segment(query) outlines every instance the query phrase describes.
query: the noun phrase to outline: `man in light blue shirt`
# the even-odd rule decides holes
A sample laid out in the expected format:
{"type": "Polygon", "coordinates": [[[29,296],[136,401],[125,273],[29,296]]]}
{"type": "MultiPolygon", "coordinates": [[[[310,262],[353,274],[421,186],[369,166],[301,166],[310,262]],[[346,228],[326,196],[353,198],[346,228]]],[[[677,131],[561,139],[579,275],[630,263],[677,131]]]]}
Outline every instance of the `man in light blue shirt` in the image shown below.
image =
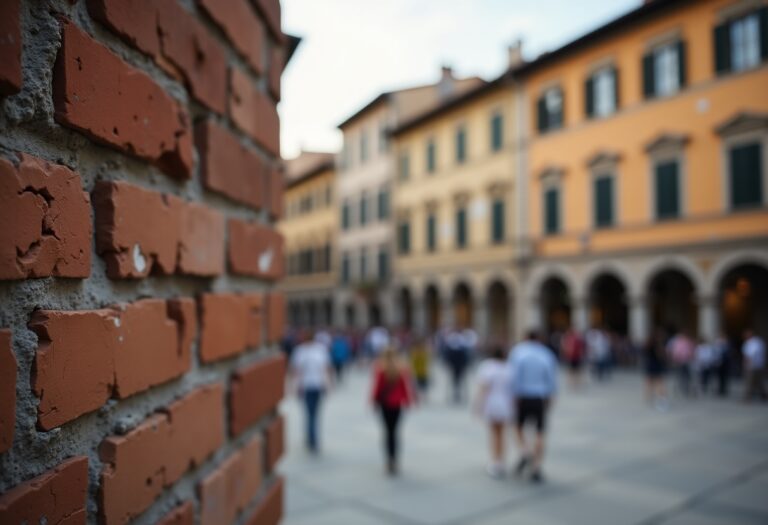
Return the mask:
{"type": "Polygon", "coordinates": [[[510,370],[512,396],[516,403],[516,434],[521,457],[516,468],[516,474],[520,477],[529,466],[531,470],[531,480],[537,483],[542,481],[541,464],[543,459],[547,412],[557,391],[558,373],[557,362],[552,352],[540,342],[536,331],[530,331],[525,341],[519,343],[513,347],[508,359],[510,370]],[[532,453],[528,448],[525,437],[524,428],[528,421],[536,425],[536,437],[532,453]]]}

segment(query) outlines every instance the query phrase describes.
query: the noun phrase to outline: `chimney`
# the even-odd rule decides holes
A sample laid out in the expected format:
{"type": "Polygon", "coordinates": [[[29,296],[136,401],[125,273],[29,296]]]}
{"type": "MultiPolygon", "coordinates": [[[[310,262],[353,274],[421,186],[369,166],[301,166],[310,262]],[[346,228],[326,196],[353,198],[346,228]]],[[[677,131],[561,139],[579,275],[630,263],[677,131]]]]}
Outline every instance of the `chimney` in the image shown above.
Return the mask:
{"type": "Polygon", "coordinates": [[[508,68],[512,69],[520,65],[524,62],[522,52],[522,48],[523,44],[521,39],[516,39],[512,44],[508,46],[508,68]]]}
{"type": "Polygon", "coordinates": [[[453,68],[447,65],[443,65],[441,69],[441,78],[438,84],[438,92],[440,99],[445,98],[452,95],[454,91],[454,84],[455,78],[453,74],[453,68]]]}

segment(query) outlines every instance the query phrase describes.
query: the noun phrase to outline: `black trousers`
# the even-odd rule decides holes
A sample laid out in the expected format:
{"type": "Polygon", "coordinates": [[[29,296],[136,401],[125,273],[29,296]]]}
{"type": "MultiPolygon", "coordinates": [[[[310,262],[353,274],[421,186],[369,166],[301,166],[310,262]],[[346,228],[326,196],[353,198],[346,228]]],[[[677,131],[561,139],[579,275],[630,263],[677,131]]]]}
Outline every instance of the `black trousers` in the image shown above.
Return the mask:
{"type": "Polygon", "coordinates": [[[393,462],[397,459],[398,449],[398,441],[397,432],[401,414],[401,407],[394,408],[381,406],[380,411],[384,425],[385,435],[384,444],[386,456],[388,461],[393,462]]]}

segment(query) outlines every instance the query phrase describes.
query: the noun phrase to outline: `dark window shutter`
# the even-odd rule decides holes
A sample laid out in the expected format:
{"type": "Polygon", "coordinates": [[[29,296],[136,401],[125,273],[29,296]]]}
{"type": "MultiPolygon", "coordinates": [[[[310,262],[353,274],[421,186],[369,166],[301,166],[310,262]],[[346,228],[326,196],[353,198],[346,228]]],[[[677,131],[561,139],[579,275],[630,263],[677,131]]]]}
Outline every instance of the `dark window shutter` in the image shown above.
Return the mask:
{"type": "Polygon", "coordinates": [[[768,60],[768,7],[764,7],[759,10],[759,16],[760,38],[761,58],[764,60],[768,60]]]}
{"type": "Polygon", "coordinates": [[[730,192],[732,208],[737,209],[760,206],[763,200],[762,175],[762,154],[760,142],[733,147],[730,152],[730,192]]]}
{"type": "Polygon", "coordinates": [[[616,111],[618,111],[620,104],[620,94],[619,75],[619,71],[614,65],[611,69],[614,81],[614,106],[616,111]]]}
{"type": "Polygon", "coordinates": [[[651,51],[643,57],[643,91],[645,98],[652,98],[655,94],[654,55],[651,51]]]}
{"type": "Polygon", "coordinates": [[[721,74],[731,71],[730,27],[730,24],[726,22],[715,27],[714,32],[715,58],[715,67],[716,73],[721,74]]]}
{"type": "Polygon", "coordinates": [[[491,238],[494,243],[500,243],[504,241],[505,233],[505,206],[503,200],[496,200],[493,202],[492,215],[492,227],[491,238]]]}
{"type": "Polygon", "coordinates": [[[434,215],[430,214],[427,219],[427,247],[428,251],[432,251],[436,248],[435,223],[435,219],[434,215]]]}
{"type": "Polygon", "coordinates": [[[562,89],[558,86],[557,91],[560,97],[561,103],[560,107],[559,112],[555,114],[555,124],[553,127],[557,129],[563,126],[564,120],[565,98],[562,89]]]}
{"type": "Polygon", "coordinates": [[[547,125],[548,121],[547,112],[544,96],[543,95],[538,99],[537,106],[537,128],[539,132],[543,132],[547,130],[547,125]]]}
{"type": "Polygon", "coordinates": [[[600,177],[595,179],[595,225],[598,227],[607,227],[613,225],[614,221],[613,204],[613,177],[600,177]]]}
{"type": "Polygon", "coordinates": [[[545,232],[548,234],[555,234],[559,232],[559,191],[555,188],[551,188],[545,191],[544,205],[545,209],[545,232]]]}
{"type": "Polygon", "coordinates": [[[586,79],[584,88],[585,90],[585,112],[587,117],[590,118],[594,116],[594,78],[595,77],[591,76],[586,79]]]}
{"type": "Polygon", "coordinates": [[[680,191],[679,182],[679,167],[677,161],[658,164],[656,167],[655,174],[656,204],[656,217],[659,219],[668,219],[678,217],[680,213],[679,206],[680,191]]]}
{"type": "Polygon", "coordinates": [[[491,144],[492,151],[498,151],[502,148],[503,140],[503,117],[499,114],[497,114],[492,117],[491,124],[491,135],[492,139],[491,144]]]}
{"type": "Polygon", "coordinates": [[[684,88],[686,84],[687,80],[687,76],[686,43],[682,40],[677,43],[676,47],[678,63],[679,85],[680,89],[684,88]]]}
{"type": "Polygon", "coordinates": [[[466,211],[463,207],[456,212],[456,239],[457,247],[462,248],[466,246],[467,242],[466,219],[466,211]]]}

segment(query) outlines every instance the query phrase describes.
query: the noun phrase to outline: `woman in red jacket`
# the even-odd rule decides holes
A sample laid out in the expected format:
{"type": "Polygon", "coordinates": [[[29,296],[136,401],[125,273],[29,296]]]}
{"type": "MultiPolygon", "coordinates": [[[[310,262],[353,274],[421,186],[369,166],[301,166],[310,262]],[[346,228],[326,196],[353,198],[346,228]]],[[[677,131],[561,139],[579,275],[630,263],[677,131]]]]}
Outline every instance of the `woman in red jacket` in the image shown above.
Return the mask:
{"type": "Polygon", "coordinates": [[[384,442],[387,461],[387,472],[391,475],[397,474],[398,439],[397,434],[398,426],[403,409],[416,401],[412,383],[411,375],[406,363],[401,360],[393,348],[387,348],[373,366],[373,384],[371,392],[371,401],[379,411],[383,423],[385,434],[384,442]]]}

